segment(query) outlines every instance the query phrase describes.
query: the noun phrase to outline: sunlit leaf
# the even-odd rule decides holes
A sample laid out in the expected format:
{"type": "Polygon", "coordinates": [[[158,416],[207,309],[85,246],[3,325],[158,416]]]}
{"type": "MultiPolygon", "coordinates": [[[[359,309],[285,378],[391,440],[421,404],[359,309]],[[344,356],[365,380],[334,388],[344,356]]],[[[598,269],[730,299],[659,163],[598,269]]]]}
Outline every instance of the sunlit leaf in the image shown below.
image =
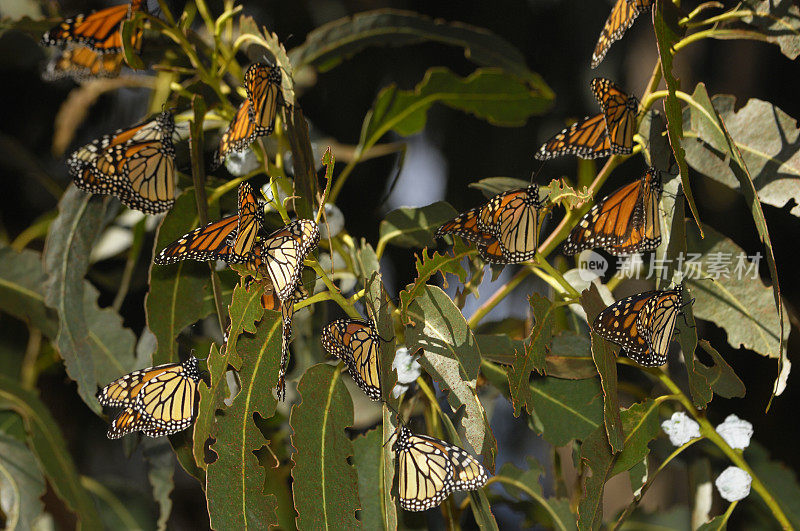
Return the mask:
{"type": "Polygon", "coordinates": [[[356,512],[359,508],[358,479],[356,471],[348,461],[354,456],[353,446],[345,430],[353,425],[353,407],[350,394],[342,381],[340,369],[326,364],[313,365],[306,371],[297,388],[303,400],[292,409],[290,424],[293,430],[292,444],[295,449],[292,459],[295,465],[292,470],[294,501],[298,513],[297,528],[304,529],[359,528],[356,512]]]}
{"type": "MultiPolygon", "coordinates": [[[[725,124],[749,171],[761,202],[782,208],[793,199],[796,205],[789,211],[796,216],[800,215],[800,133],[796,120],[771,103],[757,99],[751,99],[737,111],[735,95],[713,95],[711,103],[725,124]]],[[[728,150],[708,115],[691,106],[684,108],[683,118],[687,135],[692,134],[683,141],[688,163],[703,174],[735,190],[741,190],[740,182],[723,153],[728,150]]]]}
{"type": "Polygon", "coordinates": [[[649,453],[648,445],[660,432],[658,411],[659,403],[653,400],[647,400],[634,404],[621,412],[621,417],[624,436],[624,449],[618,455],[611,472],[612,476],[632,468],[643,461],[649,453]]]}
{"type": "MultiPolygon", "coordinates": [[[[757,29],[756,33],[751,31],[734,33],[730,30],[721,33],[720,38],[743,38],[766,41],[777,45],[785,56],[794,61],[800,54],[800,9],[796,2],[787,1],[779,2],[772,0],[744,0],[741,4],[743,8],[748,8],[753,14],[740,19],[748,26],[757,29]]],[[[735,28],[739,26],[734,19],[727,24],[723,24],[722,28],[735,28]]],[[[712,37],[716,36],[713,32],[712,37]]]]}
{"type": "Polygon", "coordinates": [[[217,416],[210,435],[215,440],[209,450],[215,454],[215,461],[207,465],[206,493],[211,526],[215,529],[231,529],[262,528],[277,524],[276,508],[277,502],[275,496],[264,491],[264,470],[254,452],[261,450],[268,442],[255,423],[256,416],[267,419],[274,415],[277,402],[273,392],[278,380],[278,369],[280,361],[282,320],[277,312],[270,312],[258,325],[254,334],[245,335],[239,339],[237,351],[241,362],[238,372],[239,389],[230,406],[223,408],[222,414],[217,416]],[[232,510],[233,506],[243,510],[232,510]]]}
{"type": "Polygon", "coordinates": [[[411,352],[423,349],[418,361],[423,368],[438,384],[447,395],[448,402],[454,412],[463,406],[465,410],[460,423],[465,430],[467,442],[484,458],[484,466],[493,471],[497,445],[491,430],[485,410],[477,395],[476,384],[481,362],[480,352],[474,337],[463,316],[448,295],[438,287],[426,286],[421,292],[421,296],[414,299],[409,306],[407,315],[412,324],[406,328],[406,344],[411,352]]]}
{"type": "Polygon", "coordinates": [[[28,437],[28,443],[50,485],[58,496],[75,515],[81,528],[90,529],[101,529],[102,525],[94,503],[88,492],[81,486],[78,473],[60,429],[49,411],[34,393],[20,388],[16,382],[0,375],[0,409],[14,411],[22,417],[28,437]]]}
{"type": "Polygon", "coordinates": [[[417,272],[417,276],[412,283],[407,285],[399,295],[401,312],[407,323],[408,317],[408,306],[414,299],[422,294],[427,287],[427,281],[435,275],[440,274],[446,282],[446,273],[456,275],[463,284],[466,280],[466,271],[461,264],[462,259],[470,253],[469,249],[461,244],[454,247],[452,254],[442,254],[435,252],[428,256],[427,249],[423,249],[420,254],[417,254],[415,263],[417,272]]]}

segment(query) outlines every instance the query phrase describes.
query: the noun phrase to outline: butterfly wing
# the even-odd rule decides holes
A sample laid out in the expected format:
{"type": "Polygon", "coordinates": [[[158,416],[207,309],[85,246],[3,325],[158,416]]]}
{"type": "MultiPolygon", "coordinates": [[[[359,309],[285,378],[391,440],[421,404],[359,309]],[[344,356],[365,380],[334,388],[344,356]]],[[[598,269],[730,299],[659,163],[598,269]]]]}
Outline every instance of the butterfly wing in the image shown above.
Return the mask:
{"type": "Polygon", "coordinates": [[[271,134],[274,128],[274,122],[281,95],[282,74],[279,66],[270,66],[260,63],[255,63],[249,67],[245,74],[244,85],[252,105],[249,111],[251,120],[254,124],[257,137],[271,134]]]}
{"type": "Polygon", "coordinates": [[[294,311],[294,300],[290,297],[288,300],[280,302],[280,307],[282,318],[282,339],[281,358],[278,382],[276,387],[277,391],[278,400],[285,400],[285,377],[288,365],[289,351],[289,347],[292,337],[292,322],[294,311]]]}
{"type": "Polygon", "coordinates": [[[546,160],[565,155],[573,155],[586,159],[591,159],[609,156],[612,152],[609,138],[606,132],[606,123],[604,114],[598,114],[579,121],[557,134],[541,146],[535,157],[539,160],[546,160]]]}
{"type": "Polygon", "coordinates": [[[181,364],[173,363],[166,364],[135,371],[124,376],[110,383],[100,390],[96,395],[99,403],[104,406],[118,407],[131,405],[135,400],[138,394],[145,385],[151,380],[164,372],[178,370],[181,364]]]}
{"type": "Polygon", "coordinates": [[[99,53],[120,53],[123,49],[122,37],[120,29],[121,23],[126,20],[131,12],[140,9],[143,0],[135,0],[129,4],[124,4],[110,7],[93,13],[87,16],[82,14],[65,20],[44,34],[41,44],[53,46],[62,46],[72,43],[77,43],[87,46],[99,53]]]}
{"type": "Polygon", "coordinates": [[[164,371],[149,381],[142,389],[137,396],[133,408],[150,418],[150,423],[144,433],[152,438],[182,431],[191,425],[194,419],[195,405],[197,398],[197,384],[199,380],[199,373],[197,369],[197,358],[191,357],[172,370],[164,371]]]}
{"type": "Polygon", "coordinates": [[[602,338],[617,344],[621,346],[625,354],[636,361],[650,356],[650,349],[646,338],[642,336],[638,322],[640,312],[652,297],[657,296],[658,291],[647,291],[620,300],[611,305],[598,314],[593,323],[593,330],[602,338]]]}
{"type": "Polygon", "coordinates": [[[70,78],[77,82],[81,82],[92,79],[101,78],[110,78],[118,76],[123,60],[122,54],[116,53],[99,54],[90,48],[83,46],[73,46],[54,55],[48,62],[42,74],[43,81],[54,81],[66,78],[70,78]]]}
{"type": "Polygon", "coordinates": [[[617,85],[605,78],[595,78],[590,85],[603,111],[607,133],[610,145],[611,154],[628,154],[632,153],[638,107],[638,100],[622,91],[617,85]]]}
{"type": "Polygon", "coordinates": [[[646,366],[659,366],[666,363],[668,351],[681,305],[682,293],[682,284],[675,289],[660,291],[657,295],[650,298],[645,306],[640,312],[637,321],[637,329],[649,347],[649,351],[644,355],[636,354],[629,356],[639,363],[646,366]]]}
{"type": "Polygon", "coordinates": [[[542,206],[538,194],[538,185],[534,184],[526,188],[509,191],[496,196],[480,209],[478,224],[479,228],[493,235],[501,245],[503,257],[507,263],[515,263],[527,261],[534,257],[538,244],[539,212],[542,206]]]}
{"type": "Polygon", "coordinates": [[[203,261],[232,259],[229,243],[238,228],[238,215],[232,215],[189,232],[163,249],[154,259],[155,264],[165,265],[188,259],[203,261]]]}
{"type": "Polygon", "coordinates": [[[245,257],[249,255],[252,249],[262,225],[262,218],[260,206],[251,186],[247,183],[243,182],[239,187],[238,194],[238,222],[236,236],[233,242],[232,249],[233,254],[241,257],[245,257]]]}
{"type": "Polygon", "coordinates": [[[108,439],[117,439],[129,433],[148,430],[152,429],[151,419],[146,415],[130,407],[126,407],[113,420],[107,432],[108,439]]]}
{"type": "Polygon", "coordinates": [[[160,213],[172,207],[175,196],[174,151],[172,140],[174,129],[174,119],[168,110],[153,119],[96,140],[73,153],[67,161],[71,175],[79,188],[89,193],[116,195],[124,205],[148,213],[160,213]]]}
{"type": "Polygon", "coordinates": [[[221,137],[217,151],[214,157],[214,167],[220,166],[230,153],[243,151],[259,136],[254,123],[251,118],[251,102],[249,98],[243,101],[240,105],[234,117],[221,137]]]}
{"type": "Polygon", "coordinates": [[[321,335],[321,341],[325,350],[345,362],[352,377],[357,384],[372,401],[379,401],[381,397],[379,358],[380,354],[380,339],[373,324],[369,322],[351,319],[341,319],[331,323],[324,328],[321,335]]]}
{"type": "Polygon", "coordinates": [[[585,249],[602,248],[616,255],[652,250],[660,244],[660,225],[658,202],[661,189],[660,177],[657,171],[651,168],[639,179],[617,190],[597,203],[580,221],[571,232],[565,244],[563,252],[567,255],[574,255],[585,249]]]}
{"type": "Polygon", "coordinates": [[[649,9],[654,0],[617,0],[609,16],[599,37],[592,56],[591,68],[596,68],[604,58],[608,50],[612,44],[620,39],[642,11],[649,9]]]}
{"type": "Polygon", "coordinates": [[[319,229],[314,221],[302,219],[294,222],[274,232],[265,238],[254,247],[254,258],[249,267],[258,269],[265,268],[275,288],[276,294],[280,300],[287,300],[295,290],[302,270],[304,260],[307,255],[317,244],[319,240],[319,229]]]}

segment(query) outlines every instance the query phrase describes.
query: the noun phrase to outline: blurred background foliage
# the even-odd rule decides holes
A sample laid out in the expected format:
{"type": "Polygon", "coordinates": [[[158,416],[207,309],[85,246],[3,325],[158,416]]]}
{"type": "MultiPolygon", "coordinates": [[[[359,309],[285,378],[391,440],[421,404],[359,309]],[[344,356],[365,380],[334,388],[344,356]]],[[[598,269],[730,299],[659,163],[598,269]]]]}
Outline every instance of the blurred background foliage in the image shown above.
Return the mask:
{"type": "MultiPolygon", "coordinates": [[[[588,68],[590,55],[611,4],[602,0],[545,0],[478,2],[330,0],[292,2],[243,2],[243,13],[272,31],[289,50],[303,43],[310,31],[326,23],[367,10],[391,7],[486,28],[520,49],[530,70],[539,74],[556,95],[552,108],[517,127],[500,127],[441,104],[430,108],[423,132],[405,139],[391,133],[383,142],[406,142],[403,160],[396,155],[368,159],[355,167],[336,201],[344,216],[349,234],[376,244],[381,220],[399,206],[420,207],[443,199],[460,211],[478,204],[484,196],[466,185],[487,177],[507,176],[525,179],[541,165],[532,158],[536,148],[569,119],[597,112],[588,82],[600,74],[639,95],[650,77],[658,54],[651,25],[644,15],[612,49],[596,72],[588,68]]],[[[39,76],[48,51],[25,31],[3,31],[0,35],[0,67],[4,105],[0,125],[0,173],[7,192],[0,195],[0,241],[42,252],[47,225],[55,218],[57,204],[69,182],[64,156],[94,138],[142,119],[151,103],[151,89],[132,83],[91,96],[77,90],[73,82],[45,83],[39,76]],[[89,98],[86,118],[62,115],[62,109],[81,110],[80,103],[65,107],[65,102],[89,98]],[[59,136],[58,124],[65,120],[80,123],[72,136],[59,136]]],[[[12,313],[0,313],[0,375],[38,394],[65,438],[58,442],[72,457],[84,488],[100,501],[105,522],[122,526],[151,525],[159,515],[149,484],[163,485],[144,461],[172,460],[170,448],[156,442],[111,441],[105,438],[106,423],[79,398],[77,386],[67,375],[56,351],[43,339],[30,336],[27,326],[12,313]],[[23,362],[32,348],[39,352],[32,373],[23,362]]],[[[366,48],[331,70],[307,73],[311,78],[295,80],[318,159],[328,144],[341,163],[358,142],[364,117],[383,88],[393,83],[403,90],[415,88],[430,67],[443,66],[464,77],[476,69],[460,48],[427,41],[403,46],[366,48]]],[[[797,64],[766,42],[707,39],[688,46],[676,59],[675,73],[686,93],[702,81],[711,95],[732,94],[737,108],[753,97],[773,104],[792,117],[800,117],[800,102],[796,96],[797,64]]],[[[792,442],[800,438],[800,426],[794,420],[798,392],[791,377],[786,391],[764,415],[776,370],[775,361],[728,345],[725,330],[701,320],[697,333],[715,346],[747,386],[745,398],[716,398],[707,416],[715,426],[731,412],[753,423],[757,439],[771,457],[798,471],[800,461],[792,442]]],[[[142,252],[126,297],[117,301],[117,288],[126,263],[127,249],[93,257],[88,279],[98,291],[100,308],[116,304],[125,326],[139,338],[146,326],[143,313],[154,234],[151,226],[142,235],[142,252]]],[[[750,255],[763,250],[743,196],[693,169],[689,174],[701,220],[734,241],[750,255]]],[[[791,211],[798,208],[795,181],[793,199],[781,206],[764,205],[790,325],[789,358],[798,351],[797,329],[800,294],[794,256],[800,221],[791,211]]],[[[540,437],[511,415],[511,405],[500,395],[484,406],[492,412],[492,428],[498,443],[497,466],[527,467],[525,456],[533,455],[546,467],[554,466],[540,437]]],[[[199,483],[176,466],[168,526],[177,530],[209,526],[206,501],[199,483]]],[[[63,3],[5,0],[0,12],[3,19],[46,18],[45,30],[57,17],[107,7],[99,2],[69,1],[63,3]]],[[[670,467],[642,505],[648,511],[687,503],[686,477],[694,455],[690,449],[685,463],[670,467]]],[[[380,264],[388,293],[396,294],[417,275],[412,252],[389,245],[380,264]]],[[[57,486],[32,476],[29,488],[43,493],[43,503],[60,528],[75,523],[57,486]]],[[[537,181],[579,174],[576,158],[564,157],[545,164],[537,181]]],[[[512,297],[493,310],[486,319],[525,318],[528,306],[523,297],[512,297]]],[[[623,476],[606,490],[606,514],[622,509],[631,493],[623,476]]],[[[641,175],[642,163],[634,157],[616,170],[605,187],[610,190],[641,175]]],[[[12,438],[2,436],[0,456],[22,462],[31,456],[12,438]]],[[[764,521],[749,504],[733,514],[732,525],[745,526],[764,521]]],[[[494,507],[499,526],[519,526],[523,520],[516,510],[494,507]]],[[[144,41],[143,58],[158,57],[166,43],[156,38],[144,41]]],[[[1,414],[2,432],[21,433],[22,427],[12,414],[1,414]]],[[[267,428],[288,437],[287,427],[274,417],[267,428]]],[[[188,154],[179,147],[178,168],[189,174],[188,154]]],[[[269,447],[281,463],[289,459],[285,445],[269,447]]],[[[527,280],[523,291],[543,290],[543,283],[527,280]]],[[[222,13],[223,2],[208,2],[211,13],[222,13]]],[[[355,429],[362,430],[376,418],[368,414],[355,429]]],[[[207,353],[209,342],[185,344],[207,353]]],[[[281,506],[291,507],[281,490],[275,490],[281,506]]],[[[571,460],[569,446],[559,459],[571,460]]],[[[172,3],[173,12],[180,13],[184,6],[172,3]]],[[[279,514],[282,523],[295,515],[279,514]]],[[[134,337],[125,339],[132,353],[134,337]]],[[[764,260],[761,277],[769,278],[764,260]]],[[[33,287],[43,279],[30,277],[33,287]]],[[[466,305],[466,316],[477,307],[466,305]]],[[[537,515],[526,507],[526,518],[537,515]]],[[[590,162],[583,170],[594,174],[590,162]]]]}

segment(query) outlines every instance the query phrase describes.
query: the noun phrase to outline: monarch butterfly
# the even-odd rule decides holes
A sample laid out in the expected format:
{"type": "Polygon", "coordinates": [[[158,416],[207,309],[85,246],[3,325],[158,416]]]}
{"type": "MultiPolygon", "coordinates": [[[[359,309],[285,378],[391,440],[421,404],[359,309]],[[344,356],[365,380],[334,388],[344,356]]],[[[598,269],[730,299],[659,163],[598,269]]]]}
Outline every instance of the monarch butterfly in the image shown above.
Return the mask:
{"type": "Polygon", "coordinates": [[[248,265],[251,269],[261,272],[265,270],[273,285],[275,294],[281,302],[288,300],[296,290],[303,266],[303,262],[308,253],[318,244],[320,235],[317,224],[313,220],[302,219],[297,220],[265,237],[254,245],[248,265]]]}
{"type": "Polygon", "coordinates": [[[77,82],[95,78],[108,78],[115,77],[119,74],[123,60],[122,54],[116,53],[99,54],[86,46],[75,46],[59,52],[50,59],[41,75],[45,81],[55,81],[69,77],[77,82]]]}
{"type": "Polygon", "coordinates": [[[643,366],[659,366],[666,363],[668,350],[678,315],[683,304],[683,284],[678,284],[674,289],[658,290],[640,293],[620,300],[603,310],[594,320],[593,329],[602,338],[620,345],[622,349],[621,353],[627,356],[643,366]]]}
{"type": "Polygon", "coordinates": [[[452,233],[476,243],[481,257],[486,261],[492,263],[518,263],[533,259],[538,245],[538,230],[540,222],[540,212],[545,202],[540,199],[538,185],[533,184],[528,187],[509,191],[499,194],[483,205],[462,213],[440,227],[436,233],[437,238],[452,233]]]}
{"type": "Polygon", "coordinates": [[[128,207],[152,214],[163,212],[171,208],[175,197],[174,149],[172,140],[175,126],[171,112],[165,110],[155,118],[105,136],[75,151],[67,161],[70,173],[77,187],[88,193],[114,195],[128,207]]]}
{"type": "Polygon", "coordinates": [[[649,168],[641,178],[617,190],[597,203],[580,221],[571,232],[563,249],[565,255],[574,255],[585,249],[602,248],[614,255],[620,255],[654,250],[661,243],[660,218],[658,204],[662,188],[660,175],[655,168],[649,168]]]}
{"type": "Polygon", "coordinates": [[[343,361],[352,377],[357,384],[371,400],[378,402],[381,398],[381,392],[379,368],[380,346],[380,337],[374,324],[369,321],[350,319],[341,319],[330,323],[322,330],[321,341],[325,350],[343,361]]]}
{"type": "Polygon", "coordinates": [[[113,421],[107,435],[111,438],[117,438],[134,431],[141,431],[147,436],[156,437],[181,431],[190,426],[194,419],[197,384],[200,378],[197,358],[192,356],[182,363],[169,363],[133,372],[114,381],[97,392],[97,399],[101,405],[124,408],[113,421]]]}
{"type": "MultiPolygon", "coordinates": [[[[123,4],[114,6],[86,15],[80,14],[73,18],[67,19],[44,34],[41,41],[43,45],[62,46],[72,43],[82,44],[101,54],[122,52],[123,46],[120,24],[128,18],[130,13],[141,9],[144,0],[134,0],[129,4],[123,4]]],[[[141,33],[134,36],[134,46],[139,45],[141,33]]]]}
{"type": "Polygon", "coordinates": [[[603,112],[597,115],[587,117],[560,132],[541,146],[535,157],[540,160],[547,160],[561,155],[570,154],[586,159],[605,157],[614,154],[628,154],[632,152],[638,106],[638,100],[634,97],[626,94],[610,81],[604,78],[594,78],[591,84],[592,90],[603,112]]]}
{"type": "Polygon", "coordinates": [[[477,460],[464,450],[439,439],[423,435],[414,435],[406,426],[399,426],[397,434],[397,438],[392,448],[399,460],[399,499],[401,508],[411,511],[422,511],[437,506],[453,491],[469,491],[482,487],[488,479],[488,472],[477,460]]]}
{"type": "Polygon", "coordinates": [[[250,261],[257,236],[262,226],[262,216],[260,204],[248,183],[241,183],[238,192],[239,213],[232,215],[189,232],[163,249],[154,259],[154,264],[165,265],[188,259],[201,261],[222,260],[231,263],[240,263],[250,261]]]}
{"type": "Polygon", "coordinates": [[[641,12],[649,10],[652,6],[654,0],[617,0],[608,18],[600,35],[592,56],[591,68],[596,68],[605,56],[612,43],[620,40],[626,31],[633,23],[641,12]]]}
{"type": "Polygon", "coordinates": [[[231,152],[240,152],[244,150],[257,138],[261,136],[266,136],[272,133],[280,95],[280,88],[282,79],[280,67],[268,67],[260,63],[256,63],[248,68],[245,75],[245,86],[248,96],[240,105],[234,117],[221,137],[214,159],[214,166],[220,166],[231,152]]]}

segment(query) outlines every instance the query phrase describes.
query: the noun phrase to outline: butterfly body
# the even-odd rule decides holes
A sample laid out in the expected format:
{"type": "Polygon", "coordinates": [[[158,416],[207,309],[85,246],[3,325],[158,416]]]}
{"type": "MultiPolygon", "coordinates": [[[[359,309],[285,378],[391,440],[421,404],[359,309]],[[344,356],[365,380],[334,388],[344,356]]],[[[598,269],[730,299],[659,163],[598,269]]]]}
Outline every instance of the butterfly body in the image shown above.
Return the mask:
{"type": "Polygon", "coordinates": [[[602,248],[614,255],[621,255],[655,250],[661,242],[659,200],[663,188],[659,172],[653,168],[649,168],[641,178],[617,190],[594,205],[591,210],[584,215],[568,237],[563,252],[567,255],[574,255],[586,249],[602,248]]]}
{"type": "Polygon", "coordinates": [[[666,363],[668,350],[680,309],[683,304],[683,284],[678,284],[674,289],[650,291],[637,294],[620,300],[603,310],[594,320],[593,329],[602,338],[620,345],[624,354],[643,366],[659,366],[666,363]]]}
{"type": "Polygon", "coordinates": [[[196,358],[192,357],[181,363],[169,363],[133,372],[118,379],[98,391],[97,396],[100,405],[124,408],[114,420],[108,432],[108,438],[117,438],[134,431],[141,431],[147,436],[156,437],[181,431],[189,427],[194,420],[197,384],[200,378],[196,358]]]}
{"type": "Polygon", "coordinates": [[[379,401],[381,397],[380,374],[380,337],[373,322],[369,321],[350,319],[341,319],[328,324],[323,329],[321,335],[321,342],[326,351],[340,359],[345,363],[351,376],[357,384],[372,401],[379,401]]]}
{"type": "Polygon", "coordinates": [[[511,190],[497,195],[485,204],[462,213],[440,227],[436,233],[437,238],[449,234],[454,234],[475,243],[482,258],[489,263],[517,263],[530,260],[534,257],[538,244],[538,231],[543,203],[538,196],[538,185],[533,184],[526,188],[511,190]]]}
{"type": "Polygon", "coordinates": [[[541,146],[535,157],[540,160],[546,160],[564,155],[573,155],[586,159],[606,157],[615,154],[625,155],[632,153],[638,107],[638,100],[622,91],[617,85],[604,78],[594,78],[591,84],[592,91],[602,110],[600,114],[584,118],[561,131],[541,146]]]}
{"type": "Polygon", "coordinates": [[[172,208],[175,196],[174,149],[172,140],[175,126],[173,116],[168,110],[153,119],[100,138],[74,152],[67,161],[70,173],[77,187],[88,193],[115,195],[126,206],[148,213],[159,213],[172,208]]]}
{"type": "Polygon", "coordinates": [[[302,219],[297,220],[261,239],[255,244],[248,264],[249,268],[266,273],[272,282],[277,297],[282,301],[289,299],[295,291],[302,272],[303,262],[308,254],[319,243],[319,228],[313,220],[302,219]]]}
{"type": "Polygon", "coordinates": [[[482,465],[472,456],[461,448],[432,437],[414,434],[404,426],[399,426],[397,436],[392,448],[397,455],[399,474],[398,487],[400,507],[410,511],[422,511],[437,506],[454,491],[469,491],[482,487],[488,479],[488,474],[482,465]]]}

